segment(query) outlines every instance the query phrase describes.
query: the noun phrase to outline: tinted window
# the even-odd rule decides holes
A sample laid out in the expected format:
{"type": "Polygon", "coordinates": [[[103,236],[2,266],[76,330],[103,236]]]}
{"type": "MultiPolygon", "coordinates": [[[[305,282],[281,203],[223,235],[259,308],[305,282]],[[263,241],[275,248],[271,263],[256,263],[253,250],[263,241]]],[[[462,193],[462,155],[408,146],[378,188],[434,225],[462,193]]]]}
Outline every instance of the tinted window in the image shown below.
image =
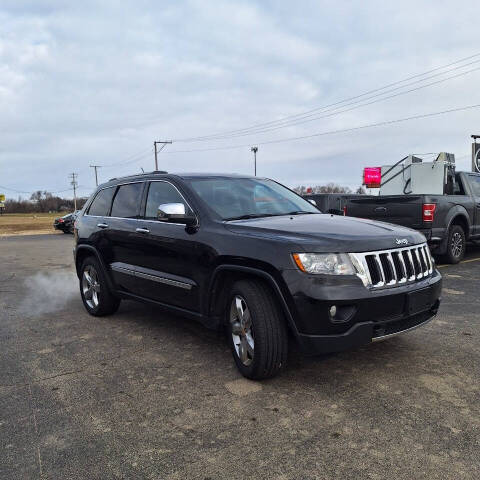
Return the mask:
{"type": "Polygon", "coordinates": [[[104,216],[108,215],[110,208],[113,195],[116,189],[112,187],[111,188],[107,188],[98,192],[88,211],[88,215],[100,216],[104,216]]]}
{"type": "Polygon", "coordinates": [[[457,173],[455,176],[455,180],[453,192],[454,195],[465,195],[465,191],[463,185],[463,183],[461,179],[459,174],[457,173]]]}
{"type": "Polygon", "coordinates": [[[149,188],[146,205],[145,218],[152,219],[157,219],[158,207],[163,204],[170,203],[181,203],[185,205],[185,209],[188,214],[191,210],[177,189],[171,184],[167,182],[152,182],[149,188]]]}
{"type": "Polygon", "coordinates": [[[143,183],[134,183],[120,186],[114,198],[112,207],[111,216],[115,217],[130,218],[136,218],[141,198],[143,183]]]}
{"type": "Polygon", "coordinates": [[[472,175],[469,176],[469,177],[473,192],[474,195],[480,197],[480,176],[472,175]]]}
{"type": "Polygon", "coordinates": [[[253,216],[271,216],[298,213],[320,213],[316,207],[290,190],[275,182],[267,179],[245,178],[209,178],[205,179],[192,179],[191,184],[196,193],[224,220],[253,216]]]}

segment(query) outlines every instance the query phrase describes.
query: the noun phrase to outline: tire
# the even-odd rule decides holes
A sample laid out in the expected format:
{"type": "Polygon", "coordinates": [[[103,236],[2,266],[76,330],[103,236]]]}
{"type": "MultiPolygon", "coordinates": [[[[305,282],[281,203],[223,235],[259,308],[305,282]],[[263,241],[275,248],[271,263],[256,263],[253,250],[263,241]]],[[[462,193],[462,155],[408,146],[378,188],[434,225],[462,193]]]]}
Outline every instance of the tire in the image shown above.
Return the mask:
{"type": "Polygon", "coordinates": [[[267,285],[260,281],[254,280],[240,280],[233,285],[226,308],[226,317],[228,337],[235,363],[242,374],[246,378],[258,380],[275,376],[286,366],[288,349],[288,334],[286,324],[275,297],[267,285]]]}
{"type": "Polygon", "coordinates": [[[88,313],[94,316],[103,316],[115,313],[118,310],[121,300],[110,292],[104,270],[95,257],[89,256],[83,261],[80,272],[80,290],[83,303],[88,313]]]}
{"type": "Polygon", "coordinates": [[[63,229],[63,233],[65,234],[69,234],[70,232],[69,231],[65,229],[64,231],[63,229]]]}
{"type": "Polygon", "coordinates": [[[460,225],[453,225],[449,230],[447,244],[446,261],[451,264],[456,264],[460,262],[463,258],[465,254],[466,246],[466,240],[465,233],[463,229],[460,225]]]}

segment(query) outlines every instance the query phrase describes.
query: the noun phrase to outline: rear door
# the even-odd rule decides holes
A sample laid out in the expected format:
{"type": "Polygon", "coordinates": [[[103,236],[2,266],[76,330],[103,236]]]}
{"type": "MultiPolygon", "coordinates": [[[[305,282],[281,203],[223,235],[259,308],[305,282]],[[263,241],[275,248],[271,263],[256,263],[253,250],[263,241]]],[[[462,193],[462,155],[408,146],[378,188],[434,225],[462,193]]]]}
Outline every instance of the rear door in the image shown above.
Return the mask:
{"type": "Polygon", "coordinates": [[[353,217],[366,218],[392,223],[412,228],[422,229],[423,225],[423,218],[422,209],[423,201],[422,196],[414,195],[390,196],[381,196],[375,197],[369,196],[365,198],[350,199],[347,204],[346,209],[346,214],[353,217]]]}
{"type": "Polygon", "coordinates": [[[116,185],[99,190],[83,217],[83,222],[85,231],[84,234],[86,238],[91,238],[93,243],[104,261],[108,265],[112,260],[112,251],[110,243],[107,236],[109,217],[113,197],[116,190],[116,185]]]}
{"type": "Polygon", "coordinates": [[[106,230],[106,234],[112,251],[110,266],[114,280],[118,288],[129,293],[140,294],[141,290],[136,281],[135,276],[135,267],[138,262],[138,252],[137,248],[138,236],[137,232],[141,201],[145,182],[139,181],[119,185],[114,196],[110,216],[106,230]]]}
{"type": "Polygon", "coordinates": [[[480,175],[474,174],[469,174],[468,177],[474,199],[475,208],[474,223],[474,232],[473,230],[474,235],[480,235],[480,175]]]}

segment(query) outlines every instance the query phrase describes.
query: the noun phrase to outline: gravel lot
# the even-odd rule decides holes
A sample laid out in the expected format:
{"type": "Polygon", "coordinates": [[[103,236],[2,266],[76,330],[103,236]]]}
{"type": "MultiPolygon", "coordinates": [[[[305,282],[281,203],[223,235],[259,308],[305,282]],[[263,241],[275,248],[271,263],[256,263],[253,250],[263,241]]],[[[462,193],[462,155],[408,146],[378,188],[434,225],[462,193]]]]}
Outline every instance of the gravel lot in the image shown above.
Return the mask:
{"type": "Polygon", "coordinates": [[[288,370],[280,377],[259,383],[245,381],[237,372],[223,337],[187,320],[164,314],[155,308],[125,301],[116,315],[102,319],[91,318],[83,309],[72,265],[72,236],[46,235],[0,239],[0,479],[237,479],[480,479],[480,248],[471,248],[466,264],[440,268],[444,276],[444,299],[439,316],[426,327],[350,352],[308,359],[293,352],[288,370]]]}

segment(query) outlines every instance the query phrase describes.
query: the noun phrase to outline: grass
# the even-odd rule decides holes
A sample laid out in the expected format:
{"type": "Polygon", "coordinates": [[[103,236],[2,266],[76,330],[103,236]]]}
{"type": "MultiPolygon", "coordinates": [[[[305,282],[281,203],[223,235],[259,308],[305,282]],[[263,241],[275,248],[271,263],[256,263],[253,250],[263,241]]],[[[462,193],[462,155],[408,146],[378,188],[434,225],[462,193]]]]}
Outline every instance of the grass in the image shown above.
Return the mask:
{"type": "Polygon", "coordinates": [[[11,235],[19,235],[43,233],[57,233],[58,231],[53,229],[53,223],[55,218],[65,215],[67,212],[61,212],[57,213],[44,213],[12,214],[6,214],[0,215],[0,236],[11,235]]]}

